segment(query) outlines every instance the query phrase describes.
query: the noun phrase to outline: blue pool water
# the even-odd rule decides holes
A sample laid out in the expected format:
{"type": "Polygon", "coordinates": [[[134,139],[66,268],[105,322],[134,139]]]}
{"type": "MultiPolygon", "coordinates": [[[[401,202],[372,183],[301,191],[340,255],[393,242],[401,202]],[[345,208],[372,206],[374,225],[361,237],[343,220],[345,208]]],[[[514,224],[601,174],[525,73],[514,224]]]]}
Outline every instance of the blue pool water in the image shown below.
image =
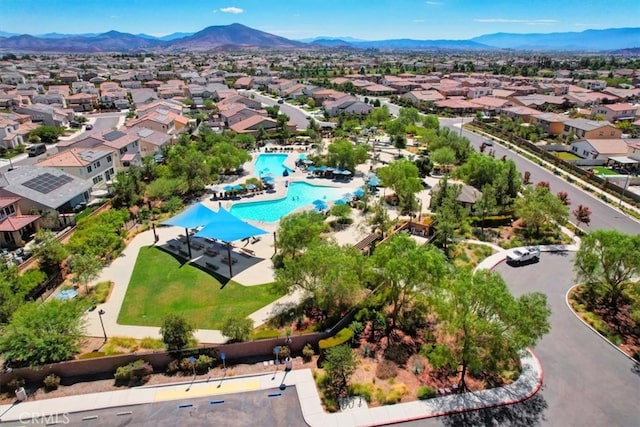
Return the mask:
{"type": "Polygon", "coordinates": [[[292,172],[292,170],[285,166],[284,163],[288,156],[287,154],[260,154],[255,161],[255,174],[260,177],[270,173],[275,177],[282,177],[284,171],[292,172]]]}
{"type": "Polygon", "coordinates": [[[282,217],[301,207],[306,206],[312,207],[315,200],[325,200],[327,204],[342,198],[342,196],[349,191],[344,188],[339,188],[313,185],[305,182],[294,182],[289,184],[287,196],[276,200],[239,203],[233,205],[230,212],[241,219],[270,222],[278,221],[282,217]]]}

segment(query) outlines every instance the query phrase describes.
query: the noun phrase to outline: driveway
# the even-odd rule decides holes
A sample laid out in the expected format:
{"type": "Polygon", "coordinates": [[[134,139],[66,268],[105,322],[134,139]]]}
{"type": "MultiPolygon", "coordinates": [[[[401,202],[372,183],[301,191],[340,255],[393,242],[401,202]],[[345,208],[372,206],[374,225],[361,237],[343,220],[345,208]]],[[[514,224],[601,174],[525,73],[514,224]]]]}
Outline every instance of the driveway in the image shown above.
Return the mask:
{"type": "MultiPolygon", "coordinates": [[[[254,96],[254,98],[263,104],[271,106],[276,105],[280,106],[280,111],[289,116],[291,121],[294,122],[299,130],[306,130],[309,123],[310,114],[295,106],[289,104],[285,102],[279,105],[276,100],[270,97],[258,93],[254,91],[245,91],[254,96]]],[[[324,122],[317,120],[321,126],[326,122],[324,122]]],[[[331,123],[329,125],[334,126],[331,123]]]]}

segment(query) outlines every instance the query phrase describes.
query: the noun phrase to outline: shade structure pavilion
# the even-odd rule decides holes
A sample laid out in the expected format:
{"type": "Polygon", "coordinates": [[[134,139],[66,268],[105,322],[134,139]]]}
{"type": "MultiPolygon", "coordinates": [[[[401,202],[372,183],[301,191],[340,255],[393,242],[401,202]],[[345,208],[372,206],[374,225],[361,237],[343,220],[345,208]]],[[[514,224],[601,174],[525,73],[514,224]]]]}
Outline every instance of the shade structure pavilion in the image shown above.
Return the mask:
{"type": "Polygon", "coordinates": [[[231,242],[244,239],[258,235],[266,234],[267,231],[254,226],[240,219],[233,215],[225,209],[221,207],[215,214],[212,220],[193,236],[202,238],[215,239],[226,243],[228,254],[229,277],[232,277],[232,267],[231,242]]]}
{"type": "Polygon", "coordinates": [[[185,228],[185,232],[189,257],[190,260],[192,256],[189,234],[189,229],[191,229],[204,226],[210,223],[216,217],[217,213],[200,202],[192,205],[179,214],[178,214],[162,223],[164,225],[177,226],[185,228]]]}

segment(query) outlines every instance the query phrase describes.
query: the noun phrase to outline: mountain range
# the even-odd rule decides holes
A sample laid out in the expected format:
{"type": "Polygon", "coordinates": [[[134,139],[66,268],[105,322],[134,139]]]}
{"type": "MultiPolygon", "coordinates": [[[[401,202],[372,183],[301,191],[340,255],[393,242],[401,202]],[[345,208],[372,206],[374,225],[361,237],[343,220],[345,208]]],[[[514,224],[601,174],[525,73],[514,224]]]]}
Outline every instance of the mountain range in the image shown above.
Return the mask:
{"type": "Polygon", "coordinates": [[[261,31],[237,23],[225,26],[211,26],[195,33],[175,33],[160,37],[143,34],[136,35],[114,31],[101,34],[69,34],[49,33],[36,36],[28,35],[18,35],[0,31],[0,51],[64,53],[135,52],[148,51],[199,51],[229,49],[302,49],[335,48],[397,50],[499,50],[504,49],[546,51],[626,51],[640,46],[640,28],[627,28],[596,30],[587,30],[580,32],[513,34],[509,33],[487,34],[467,40],[418,40],[402,38],[398,39],[370,41],[349,38],[323,37],[303,40],[293,40],[261,31]]]}

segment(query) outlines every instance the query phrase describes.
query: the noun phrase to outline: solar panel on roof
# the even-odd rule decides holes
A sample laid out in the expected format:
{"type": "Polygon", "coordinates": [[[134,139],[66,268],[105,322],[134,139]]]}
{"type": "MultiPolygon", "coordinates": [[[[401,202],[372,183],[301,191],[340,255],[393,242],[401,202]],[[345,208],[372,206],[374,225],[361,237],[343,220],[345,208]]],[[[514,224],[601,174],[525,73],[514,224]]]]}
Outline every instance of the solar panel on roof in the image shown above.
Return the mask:
{"type": "Polygon", "coordinates": [[[111,142],[120,138],[126,135],[126,134],[120,131],[113,131],[108,133],[103,136],[104,139],[111,142]]]}
{"type": "Polygon", "coordinates": [[[21,184],[24,186],[31,189],[39,192],[43,194],[47,194],[74,180],[71,176],[63,175],[56,176],[49,173],[45,173],[21,184]]]}

